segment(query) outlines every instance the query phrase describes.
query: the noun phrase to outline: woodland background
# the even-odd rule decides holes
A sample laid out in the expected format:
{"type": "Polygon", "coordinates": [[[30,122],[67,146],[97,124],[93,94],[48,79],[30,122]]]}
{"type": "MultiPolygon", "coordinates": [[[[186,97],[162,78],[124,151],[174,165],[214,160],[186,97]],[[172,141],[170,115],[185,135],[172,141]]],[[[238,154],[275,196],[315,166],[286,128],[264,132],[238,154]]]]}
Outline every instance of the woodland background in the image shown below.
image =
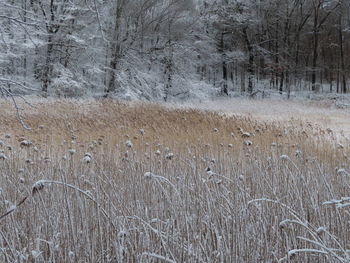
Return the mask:
{"type": "Polygon", "coordinates": [[[92,96],[118,97],[123,99],[168,100],[232,95],[240,93],[253,95],[262,90],[276,90],[289,97],[291,92],[305,91],[347,93],[349,73],[350,1],[346,0],[219,0],[215,1],[191,0],[0,0],[0,89],[3,96],[28,94],[71,97],[92,96]]]}

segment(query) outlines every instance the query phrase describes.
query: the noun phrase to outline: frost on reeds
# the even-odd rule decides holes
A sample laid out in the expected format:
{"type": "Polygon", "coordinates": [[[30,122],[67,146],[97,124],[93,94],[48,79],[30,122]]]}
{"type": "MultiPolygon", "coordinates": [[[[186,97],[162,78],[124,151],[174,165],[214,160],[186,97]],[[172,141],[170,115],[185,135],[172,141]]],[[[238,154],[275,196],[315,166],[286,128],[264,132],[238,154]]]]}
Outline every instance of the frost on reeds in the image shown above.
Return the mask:
{"type": "Polygon", "coordinates": [[[166,159],[171,160],[173,159],[174,155],[172,152],[170,152],[166,154],[165,157],[166,159]]]}
{"type": "Polygon", "coordinates": [[[284,161],[289,160],[289,159],[288,155],[281,155],[280,158],[283,162],[284,161]]]}
{"type": "Polygon", "coordinates": [[[337,168],[336,171],[338,175],[347,176],[349,176],[350,175],[347,171],[346,169],[342,168],[337,168]]]}
{"type": "Polygon", "coordinates": [[[32,145],[32,142],[28,140],[24,139],[21,139],[20,142],[20,146],[23,147],[28,147],[32,145]]]}
{"type": "Polygon", "coordinates": [[[242,138],[246,138],[251,137],[250,133],[246,132],[243,132],[242,134],[242,138]]]}
{"type": "Polygon", "coordinates": [[[345,157],[350,155],[346,142],[341,142],[345,148],[337,149],[335,141],[316,134],[310,127],[295,122],[290,128],[276,123],[263,123],[235,116],[227,117],[211,112],[168,110],[155,105],[130,106],[126,103],[105,100],[89,103],[88,107],[80,103],[56,102],[52,105],[37,105],[46,115],[28,117],[29,126],[38,127],[38,123],[46,125],[39,133],[6,128],[6,133],[12,133],[0,150],[8,159],[0,159],[0,217],[2,225],[0,239],[0,262],[212,262],[349,262],[350,236],[348,220],[350,204],[349,191],[349,162],[345,157]],[[32,147],[21,146],[17,141],[33,141],[32,147]],[[6,147],[7,143],[14,145],[10,152],[6,147]],[[61,159],[66,155],[69,162],[61,159]],[[251,136],[242,135],[248,131],[251,136]]]}
{"type": "Polygon", "coordinates": [[[146,172],[144,175],[145,178],[150,179],[155,176],[154,174],[150,172],[146,172]]]}
{"type": "Polygon", "coordinates": [[[245,144],[243,145],[250,146],[254,143],[251,141],[247,140],[243,142],[245,144]]]}
{"type": "Polygon", "coordinates": [[[132,148],[133,146],[133,142],[132,144],[131,140],[127,140],[125,144],[127,146],[125,147],[132,148]]]}
{"type": "Polygon", "coordinates": [[[85,154],[81,161],[84,163],[89,164],[92,160],[92,154],[88,152],[86,153],[85,154]]]}
{"type": "Polygon", "coordinates": [[[7,158],[7,156],[2,152],[0,152],[0,160],[6,160],[7,158]]]}
{"type": "Polygon", "coordinates": [[[76,149],[71,148],[71,149],[68,150],[68,151],[70,155],[74,155],[76,153],[76,149]]]}
{"type": "Polygon", "coordinates": [[[40,191],[44,188],[45,181],[44,180],[40,180],[36,182],[35,182],[32,187],[32,195],[34,195],[40,191]]]}

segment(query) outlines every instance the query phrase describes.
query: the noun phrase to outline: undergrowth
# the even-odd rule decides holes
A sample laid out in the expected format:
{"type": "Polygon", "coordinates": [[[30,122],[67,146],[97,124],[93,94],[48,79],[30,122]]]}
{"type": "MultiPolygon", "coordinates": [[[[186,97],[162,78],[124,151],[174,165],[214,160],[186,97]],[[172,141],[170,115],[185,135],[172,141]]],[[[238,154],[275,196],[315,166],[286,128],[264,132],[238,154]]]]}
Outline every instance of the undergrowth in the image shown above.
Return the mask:
{"type": "Polygon", "coordinates": [[[263,122],[236,116],[229,117],[207,111],[169,109],[153,104],[107,101],[55,101],[37,102],[31,107],[23,105],[23,118],[32,130],[23,131],[11,110],[11,105],[1,102],[3,110],[0,114],[0,212],[2,216],[0,228],[0,262],[350,262],[349,206],[349,148],[347,142],[339,143],[332,131],[295,121],[281,123],[263,122]]]}

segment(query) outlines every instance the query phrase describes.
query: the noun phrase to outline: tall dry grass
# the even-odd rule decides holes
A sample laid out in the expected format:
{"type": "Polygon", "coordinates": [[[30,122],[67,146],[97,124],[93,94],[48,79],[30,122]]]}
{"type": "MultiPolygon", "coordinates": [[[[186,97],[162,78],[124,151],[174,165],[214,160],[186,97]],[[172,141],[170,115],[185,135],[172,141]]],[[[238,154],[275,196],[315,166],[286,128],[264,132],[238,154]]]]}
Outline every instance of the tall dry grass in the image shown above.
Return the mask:
{"type": "Polygon", "coordinates": [[[0,214],[5,215],[0,222],[0,262],[349,262],[350,255],[349,210],[346,206],[350,201],[344,198],[349,196],[349,152],[348,141],[340,145],[332,132],[294,121],[279,123],[263,123],[250,118],[226,117],[216,113],[192,110],[170,110],[154,104],[128,103],[103,100],[93,101],[33,101],[33,108],[22,104],[25,120],[32,130],[24,131],[16,119],[10,104],[2,100],[0,116],[0,214]]]}

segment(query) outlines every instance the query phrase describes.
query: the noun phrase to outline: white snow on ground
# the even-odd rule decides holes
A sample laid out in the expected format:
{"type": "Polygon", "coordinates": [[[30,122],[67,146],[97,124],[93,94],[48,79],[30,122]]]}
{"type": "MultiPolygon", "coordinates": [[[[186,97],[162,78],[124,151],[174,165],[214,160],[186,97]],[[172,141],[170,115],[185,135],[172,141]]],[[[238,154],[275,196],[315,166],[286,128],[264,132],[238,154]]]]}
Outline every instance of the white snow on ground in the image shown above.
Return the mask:
{"type": "Polygon", "coordinates": [[[190,102],[174,105],[173,106],[177,107],[192,108],[204,110],[214,110],[229,115],[234,114],[244,116],[250,116],[259,120],[266,121],[271,121],[286,122],[292,120],[308,122],[322,127],[323,128],[329,128],[338,133],[339,135],[344,134],[345,138],[350,138],[350,109],[340,109],[331,104],[326,101],[296,100],[270,99],[262,99],[232,98],[227,99],[220,99],[208,101],[196,102],[190,102]]]}

